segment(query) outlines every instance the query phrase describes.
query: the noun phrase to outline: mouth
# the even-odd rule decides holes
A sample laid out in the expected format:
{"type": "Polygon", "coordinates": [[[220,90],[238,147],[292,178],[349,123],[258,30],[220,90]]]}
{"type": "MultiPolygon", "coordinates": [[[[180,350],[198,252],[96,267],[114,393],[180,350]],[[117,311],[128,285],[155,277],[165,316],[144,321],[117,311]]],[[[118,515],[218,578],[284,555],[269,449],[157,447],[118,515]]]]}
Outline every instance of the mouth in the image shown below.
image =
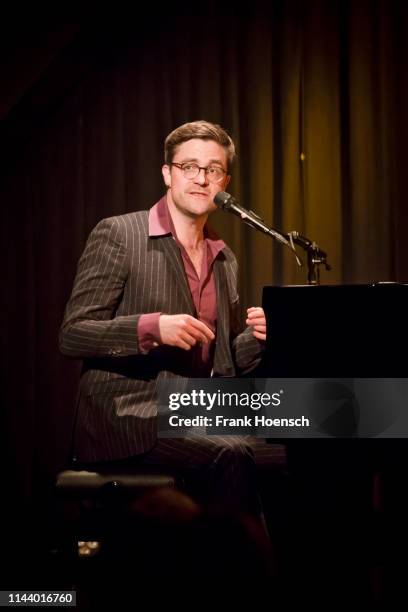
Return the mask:
{"type": "Polygon", "coordinates": [[[190,194],[189,195],[197,196],[200,197],[204,197],[208,198],[209,196],[209,194],[205,192],[196,191],[192,191],[188,193],[190,194]]]}

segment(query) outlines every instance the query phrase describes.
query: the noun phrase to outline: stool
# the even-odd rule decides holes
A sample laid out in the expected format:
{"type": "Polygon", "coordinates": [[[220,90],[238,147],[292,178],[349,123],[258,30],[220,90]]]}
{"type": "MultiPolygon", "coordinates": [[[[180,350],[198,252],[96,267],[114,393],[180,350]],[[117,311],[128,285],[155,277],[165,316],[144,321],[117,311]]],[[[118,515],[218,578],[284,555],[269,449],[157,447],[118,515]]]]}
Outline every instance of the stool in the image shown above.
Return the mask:
{"type": "Polygon", "coordinates": [[[59,546],[69,555],[78,555],[78,541],[101,541],[113,523],[121,519],[126,509],[127,505],[148,491],[165,487],[176,488],[183,486],[181,479],[173,474],[161,472],[155,469],[133,467],[125,468],[120,467],[120,473],[117,469],[113,471],[93,472],[86,470],[64,470],[57,475],[55,489],[59,510],[60,537],[62,541],[59,546]]]}

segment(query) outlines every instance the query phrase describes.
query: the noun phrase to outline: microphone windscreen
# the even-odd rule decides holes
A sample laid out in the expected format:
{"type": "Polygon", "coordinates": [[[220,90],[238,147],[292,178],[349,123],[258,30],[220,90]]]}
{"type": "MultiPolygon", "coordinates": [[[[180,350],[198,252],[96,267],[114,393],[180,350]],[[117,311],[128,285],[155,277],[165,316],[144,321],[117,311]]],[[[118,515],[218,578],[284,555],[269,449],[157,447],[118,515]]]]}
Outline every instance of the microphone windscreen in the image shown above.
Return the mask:
{"type": "Polygon", "coordinates": [[[214,199],[214,203],[219,207],[224,210],[224,211],[229,209],[231,204],[230,201],[232,197],[231,195],[226,192],[222,191],[220,191],[215,195],[214,199]]]}

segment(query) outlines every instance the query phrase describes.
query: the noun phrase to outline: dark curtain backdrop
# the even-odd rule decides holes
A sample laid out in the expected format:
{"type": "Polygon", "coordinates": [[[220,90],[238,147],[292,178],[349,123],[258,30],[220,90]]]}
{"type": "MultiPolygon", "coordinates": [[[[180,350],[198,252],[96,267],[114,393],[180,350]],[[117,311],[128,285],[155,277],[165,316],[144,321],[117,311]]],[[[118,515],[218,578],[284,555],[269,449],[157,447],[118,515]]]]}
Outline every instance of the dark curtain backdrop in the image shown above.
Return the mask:
{"type": "MultiPolygon", "coordinates": [[[[374,0],[288,1],[272,2],[266,7],[250,2],[241,10],[206,3],[190,13],[174,3],[149,14],[98,17],[60,26],[33,22],[16,38],[10,33],[2,52],[1,182],[3,266],[3,350],[5,442],[9,457],[8,503],[43,505],[55,472],[64,465],[69,448],[79,364],[59,356],[56,338],[79,258],[90,230],[104,217],[148,208],[164,193],[161,175],[163,140],[178,124],[201,118],[220,123],[229,130],[235,140],[239,155],[229,191],[273,226],[285,231],[295,229],[316,241],[329,255],[332,272],[322,272],[322,283],[368,282],[374,280],[408,281],[407,215],[405,197],[408,125],[408,35],[406,2],[374,0]]],[[[260,304],[262,286],[275,283],[306,283],[306,269],[298,270],[289,251],[219,211],[212,222],[240,258],[242,305],[260,304]]]]}

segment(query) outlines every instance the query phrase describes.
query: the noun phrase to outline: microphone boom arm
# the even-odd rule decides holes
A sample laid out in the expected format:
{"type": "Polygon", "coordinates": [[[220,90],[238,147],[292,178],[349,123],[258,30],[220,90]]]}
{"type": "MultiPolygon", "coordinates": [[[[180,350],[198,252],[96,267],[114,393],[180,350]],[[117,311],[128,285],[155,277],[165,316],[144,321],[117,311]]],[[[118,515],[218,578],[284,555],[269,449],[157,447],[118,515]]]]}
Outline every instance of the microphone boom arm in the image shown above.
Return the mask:
{"type": "Polygon", "coordinates": [[[287,235],[292,247],[294,243],[304,249],[307,254],[308,266],[308,284],[312,285],[316,285],[320,284],[320,271],[318,266],[321,264],[325,265],[326,270],[330,271],[331,267],[327,262],[327,253],[320,249],[316,243],[301,235],[295,231],[291,231],[287,235]]]}
{"type": "Polygon", "coordinates": [[[247,224],[253,228],[257,229],[279,241],[291,250],[295,257],[298,265],[301,267],[303,265],[292,243],[287,238],[285,235],[266,225],[264,221],[255,213],[240,206],[232,196],[225,192],[218,192],[214,198],[214,203],[225,212],[229,212],[238,216],[247,224]]]}

